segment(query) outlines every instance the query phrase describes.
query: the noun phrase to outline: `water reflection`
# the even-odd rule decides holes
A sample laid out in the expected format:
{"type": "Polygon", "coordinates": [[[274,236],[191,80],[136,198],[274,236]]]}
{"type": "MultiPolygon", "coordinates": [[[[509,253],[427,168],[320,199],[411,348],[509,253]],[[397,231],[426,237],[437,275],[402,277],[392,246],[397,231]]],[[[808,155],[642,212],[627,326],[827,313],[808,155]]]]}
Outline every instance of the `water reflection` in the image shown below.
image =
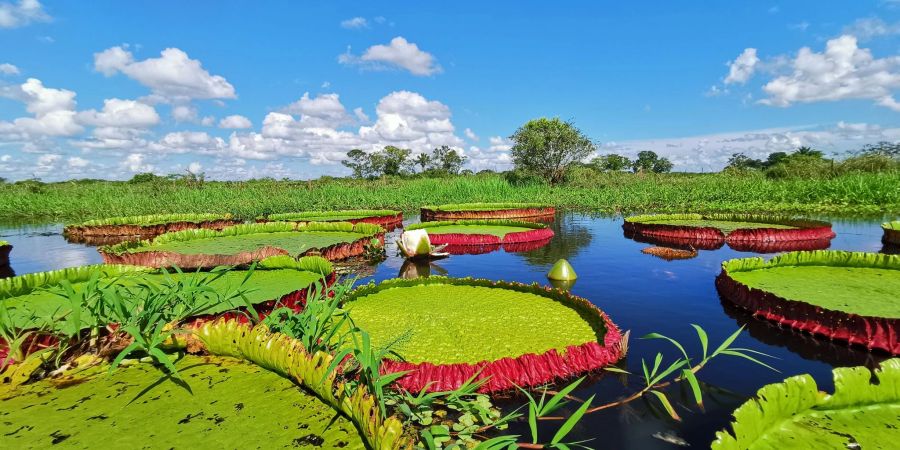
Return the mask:
{"type": "Polygon", "coordinates": [[[449,272],[434,261],[424,260],[415,260],[407,259],[401,267],[397,277],[411,279],[423,277],[428,277],[432,275],[441,276],[447,276],[449,272]]]}
{"type": "Polygon", "coordinates": [[[547,261],[556,261],[560,259],[571,259],[575,257],[591,244],[594,236],[589,228],[581,224],[574,214],[568,213],[558,213],[554,222],[547,224],[554,232],[554,238],[540,246],[532,249],[508,250],[522,252],[516,254],[529,264],[543,267],[547,261]]]}

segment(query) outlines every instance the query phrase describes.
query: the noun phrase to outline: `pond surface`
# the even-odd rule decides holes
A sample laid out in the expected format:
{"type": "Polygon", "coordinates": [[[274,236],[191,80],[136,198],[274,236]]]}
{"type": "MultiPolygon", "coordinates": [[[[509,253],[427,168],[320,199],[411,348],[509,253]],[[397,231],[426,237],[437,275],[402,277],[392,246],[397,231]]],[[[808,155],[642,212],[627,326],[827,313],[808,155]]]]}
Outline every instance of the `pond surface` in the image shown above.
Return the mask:
{"type": "MultiPolygon", "coordinates": [[[[810,373],[823,390],[832,390],[831,367],[875,364],[885,357],[820,340],[761,322],[722,304],[713,283],[723,260],[756,255],[724,246],[717,250],[701,250],[696,258],[668,261],[640,252],[650,246],[624,237],[621,217],[594,216],[580,213],[560,213],[552,225],[557,235],[543,248],[513,254],[500,250],[485,254],[452,256],[428,266],[403,267],[403,259],[396,257],[394,242],[400,230],[389,235],[388,259],[361,274],[360,282],[393,278],[413,271],[457,277],[472,277],[547,284],[546,274],[557,259],[567,258],[580,276],[571,291],[590,300],[607,313],[620,328],[632,331],[626,367],[630,372],[641,373],[641,358],[652,360],[659,351],[671,362],[679,355],[675,349],[661,341],[638,339],[649,332],[661,333],[684,343],[693,356],[701,351],[691,323],[700,325],[708,332],[712,348],[744,324],[748,328],[735,344],[774,356],[764,360],[781,372],[775,372],[740,358],[720,357],[697,374],[704,387],[705,411],[695,406],[685,385],[668,391],[682,422],[673,421],[659,409],[655,400],[641,400],[586,416],[568,439],[595,439],[587,445],[600,449],[665,449],[687,444],[707,449],[716,431],[728,425],[731,411],[764,385],[798,374],[810,373]]],[[[36,225],[0,226],[0,238],[12,242],[11,268],[18,274],[103,262],[93,246],[66,243],[61,234],[62,224],[36,225]]],[[[831,241],[830,249],[876,252],[882,250],[880,220],[832,220],[837,237],[831,241]]],[[[583,399],[597,393],[596,403],[607,403],[640,388],[638,376],[624,382],[621,376],[610,373],[588,382],[574,394],[583,399]]],[[[542,426],[541,441],[549,441],[560,421],[542,426]]],[[[527,426],[513,425],[514,433],[528,435],[527,426]]],[[[521,399],[511,399],[510,404],[521,404],[521,399]]]]}

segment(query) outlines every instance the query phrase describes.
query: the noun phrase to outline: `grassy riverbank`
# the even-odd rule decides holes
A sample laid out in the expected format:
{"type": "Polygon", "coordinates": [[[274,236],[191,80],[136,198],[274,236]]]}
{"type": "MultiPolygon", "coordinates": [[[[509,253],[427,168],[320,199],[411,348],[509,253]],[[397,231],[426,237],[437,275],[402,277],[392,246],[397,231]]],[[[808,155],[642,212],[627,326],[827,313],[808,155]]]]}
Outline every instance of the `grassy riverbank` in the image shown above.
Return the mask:
{"type": "Polygon", "coordinates": [[[420,205],[484,201],[523,202],[543,202],[566,208],[610,212],[718,212],[893,215],[900,213],[900,173],[848,174],[830,178],[773,180],[758,174],[740,176],[725,174],[652,174],[640,175],[621,173],[580,174],[566,184],[552,187],[540,184],[512,185],[500,173],[440,178],[391,178],[372,181],[330,178],[311,181],[273,181],[187,183],[183,181],[161,181],[141,183],[99,181],[75,181],[45,184],[33,182],[0,185],[0,219],[80,220],[112,216],[178,212],[202,212],[231,213],[244,217],[254,217],[263,213],[286,212],[313,209],[366,208],[392,208],[415,211],[420,205]]]}

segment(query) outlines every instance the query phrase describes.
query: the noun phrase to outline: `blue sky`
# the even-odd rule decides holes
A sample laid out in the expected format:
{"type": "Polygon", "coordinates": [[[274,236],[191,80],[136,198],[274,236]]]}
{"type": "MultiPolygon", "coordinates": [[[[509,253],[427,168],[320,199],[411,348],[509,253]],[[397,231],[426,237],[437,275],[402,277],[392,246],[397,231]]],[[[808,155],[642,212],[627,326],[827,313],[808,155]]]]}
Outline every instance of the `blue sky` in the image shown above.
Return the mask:
{"type": "Polygon", "coordinates": [[[299,178],[347,174],[339,162],[352,147],[372,151],[389,144],[421,151],[448,144],[466,153],[474,170],[509,168],[508,135],[530,118],[554,116],[572,120],[599,144],[599,152],[631,154],[648,148],[671,158],[679,171],[718,170],[730,154],[739,151],[758,156],[807,144],[835,154],[881,140],[900,141],[900,102],[894,95],[900,87],[900,1],[687,2],[440,2],[141,2],[0,0],[0,176],[14,180],[36,176],[46,180],[86,177],[126,179],[138,172],[204,171],[210,178],[231,179],[267,176],[299,178]]]}

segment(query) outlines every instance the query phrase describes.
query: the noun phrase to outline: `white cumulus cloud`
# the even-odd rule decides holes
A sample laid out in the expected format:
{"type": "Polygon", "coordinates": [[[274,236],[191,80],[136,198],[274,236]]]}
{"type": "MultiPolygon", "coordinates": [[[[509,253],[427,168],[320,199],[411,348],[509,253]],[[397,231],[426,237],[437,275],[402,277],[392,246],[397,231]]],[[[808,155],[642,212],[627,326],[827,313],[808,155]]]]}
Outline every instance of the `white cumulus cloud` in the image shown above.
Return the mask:
{"type": "Polygon", "coordinates": [[[38,0],[21,0],[17,2],[0,2],[0,28],[15,28],[27,25],[33,22],[45,22],[51,20],[50,16],[44,11],[43,6],[38,0]]]}
{"type": "Polygon", "coordinates": [[[104,100],[104,106],[100,112],[93,109],[79,112],[77,116],[79,123],[100,127],[131,128],[147,128],[155,126],[160,122],[160,118],[153,106],[133,100],[126,100],[114,98],[104,100]]]}
{"type": "Polygon", "coordinates": [[[436,59],[432,54],[422,50],[414,43],[408,41],[399,36],[392,39],[388,45],[375,45],[369,48],[361,55],[354,55],[349,50],[337,58],[340,63],[348,65],[358,65],[364,69],[377,70],[392,68],[404,69],[417,76],[428,76],[443,72],[442,66],[438,65],[436,59]]]}
{"type": "Polygon", "coordinates": [[[219,128],[228,129],[241,129],[252,128],[252,122],[247,117],[239,115],[231,115],[221,119],[219,122],[219,128]]]}
{"type": "Polygon", "coordinates": [[[171,101],[183,101],[193,99],[227,99],[236,98],[235,89],[224,77],[210,74],[202,65],[200,61],[189,57],[187,53],[177,48],[168,48],[162,51],[159,58],[150,58],[140,61],[135,60],[132,53],[125,48],[118,46],[94,54],[94,68],[108,77],[120,72],[147,87],[156,95],[171,101]]]}
{"type": "Polygon", "coordinates": [[[20,73],[20,69],[16,66],[12,64],[8,63],[2,63],[0,66],[0,74],[9,75],[17,75],[20,73]]]}
{"type": "Polygon", "coordinates": [[[760,61],[757,55],[757,49],[753,48],[746,48],[737,58],[729,63],[729,72],[724,81],[725,84],[744,84],[750,79],[756,70],[757,66],[760,61]]]}

